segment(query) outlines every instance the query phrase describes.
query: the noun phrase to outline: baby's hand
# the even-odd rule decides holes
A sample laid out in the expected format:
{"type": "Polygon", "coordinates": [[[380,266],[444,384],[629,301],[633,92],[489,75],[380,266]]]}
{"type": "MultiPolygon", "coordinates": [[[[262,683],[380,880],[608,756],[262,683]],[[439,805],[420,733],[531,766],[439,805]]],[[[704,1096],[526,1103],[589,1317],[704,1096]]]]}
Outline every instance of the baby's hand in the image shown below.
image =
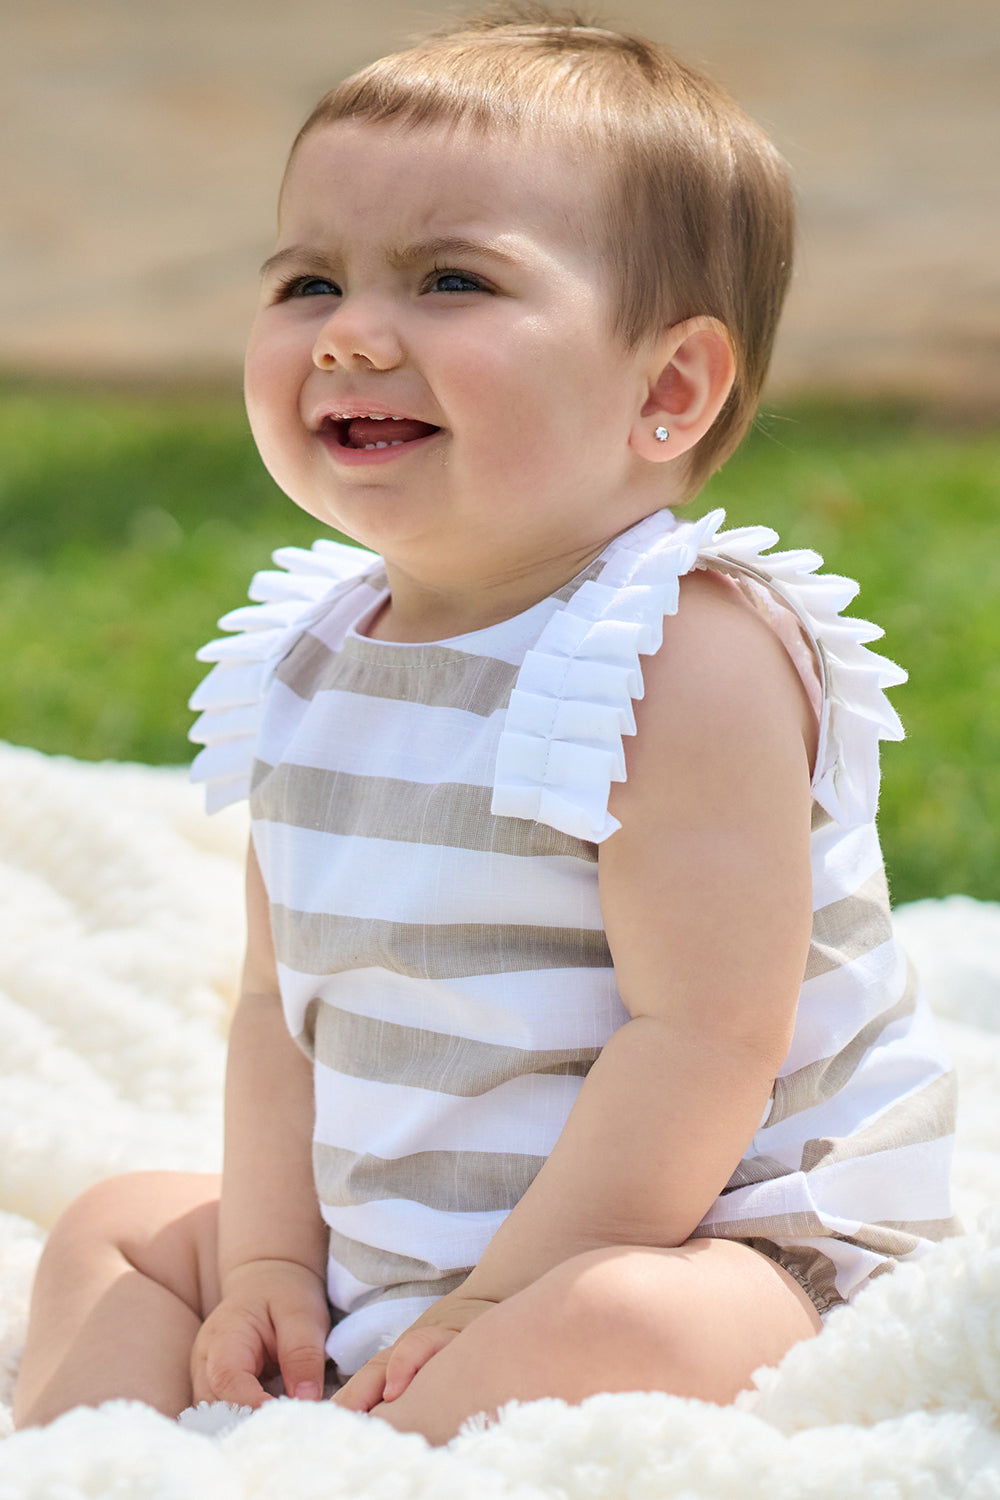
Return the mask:
{"type": "Polygon", "coordinates": [[[331,1399],[350,1410],[369,1412],[381,1402],[391,1402],[403,1394],[418,1371],[436,1354],[454,1340],[469,1323],[496,1304],[493,1300],[463,1296],[462,1287],[440,1299],[419,1318],[389,1348],[374,1355],[331,1399]]]}
{"type": "Polygon", "coordinates": [[[293,1261],[266,1260],[247,1263],[225,1276],[222,1299],[201,1327],[192,1351],[191,1370],[194,1402],[219,1400],[256,1408],[271,1398],[261,1385],[261,1377],[269,1370],[279,1369],[288,1395],[317,1401],[322,1393],[325,1363],[325,1340],[331,1323],[323,1282],[315,1272],[293,1261]]]}

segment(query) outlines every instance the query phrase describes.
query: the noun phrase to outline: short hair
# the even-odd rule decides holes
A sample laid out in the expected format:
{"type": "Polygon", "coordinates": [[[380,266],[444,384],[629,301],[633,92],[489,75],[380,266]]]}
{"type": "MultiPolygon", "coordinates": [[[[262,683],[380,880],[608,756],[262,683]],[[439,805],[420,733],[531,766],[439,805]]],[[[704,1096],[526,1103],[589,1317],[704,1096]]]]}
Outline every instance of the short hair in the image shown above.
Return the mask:
{"type": "Polygon", "coordinates": [[[291,150],[315,127],[347,119],[414,126],[445,125],[490,134],[536,133],[581,144],[601,174],[602,216],[596,232],[615,287],[613,327],[630,348],[681,319],[707,314],[719,320],[729,332],[736,368],[734,385],[716,422],[688,457],[686,494],[690,497],[735,449],[754,418],[790,276],[794,239],[794,204],[787,165],[762,130],[718,86],[662,45],[590,24],[577,14],[514,1],[374,62],[325,95],[307,118],[291,150]]]}

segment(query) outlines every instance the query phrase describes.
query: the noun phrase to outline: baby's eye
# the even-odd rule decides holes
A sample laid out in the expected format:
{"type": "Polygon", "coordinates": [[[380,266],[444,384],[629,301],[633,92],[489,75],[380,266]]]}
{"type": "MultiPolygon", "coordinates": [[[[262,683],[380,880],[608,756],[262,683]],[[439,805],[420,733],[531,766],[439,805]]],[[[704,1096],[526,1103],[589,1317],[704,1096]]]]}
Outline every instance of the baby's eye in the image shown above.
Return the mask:
{"type": "Polygon", "coordinates": [[[340,289],[337,284],[327,278],[299,276],[293,278],[282,284],[278,294],[281,299],[322,296],[339,295],[340,289]]]}
{"type": "Polygon", "coordinates": [[[436,270],[430,284],[430,290],[448,293],[479,291],[486,290],[484,284],[477,278],[458,271],[450,270],[436,270]]]}

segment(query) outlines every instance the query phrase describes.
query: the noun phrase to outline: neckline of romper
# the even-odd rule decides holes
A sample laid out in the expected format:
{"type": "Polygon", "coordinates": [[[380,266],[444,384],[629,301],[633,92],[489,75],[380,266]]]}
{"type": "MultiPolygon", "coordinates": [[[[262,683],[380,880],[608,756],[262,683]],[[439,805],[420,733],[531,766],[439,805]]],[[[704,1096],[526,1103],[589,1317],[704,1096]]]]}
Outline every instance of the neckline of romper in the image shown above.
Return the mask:
{"type": "Polygon", "coordinates": [[[476,630],[427,642],[399,642],[374,639],[363,633],[365,627],[385,605],[390,594],[382,561],[361,575],[359,581],[378,591],[377,597],[366,601],[364,609],[348,627],[343,638],[342,654],[377,666],[398,669],[457,668],[467,655],[500,654],[512,662],[533,644],[553,616],[566,608],[580,588],[602,575],[612,555],[625,539],[641,544],[645,530],[660,537],[680,524],[670,511],[660,511],[613,537],[596,556],[569,580],[524,610],[476,630]]]}
{"type": "MultiPolygon", "coordinates": [[[[376,668],[400,671],[459,668],[468,655],[494,654],[501,644],[514,645],[520,637],[527,643],[539,632],[552,610],[544,608],[550,600],[543,600],[514,616],[473,632],[426,642],[409,642],[374,639],[363,633],[365,626],[382,608],[390,596],[388,588],[383,586],[374,602],[366,602],[364,610],[345,632],[340,650],[342,657],[376,668]]],[[[373,578],[370,574],[365,581],[372,586],[373,578]]]]}

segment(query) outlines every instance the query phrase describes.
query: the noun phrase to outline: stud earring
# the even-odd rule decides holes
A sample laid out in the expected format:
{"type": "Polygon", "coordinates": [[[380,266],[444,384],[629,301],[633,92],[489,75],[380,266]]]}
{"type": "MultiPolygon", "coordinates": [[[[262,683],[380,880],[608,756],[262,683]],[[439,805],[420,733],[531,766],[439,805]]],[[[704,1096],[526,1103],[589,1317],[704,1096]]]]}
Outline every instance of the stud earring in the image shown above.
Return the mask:
{"type": "Polygon", "coordinates": [[[661,442],[667,441],[670,435],[668,430],[662,426],[658,426],[655,430],[654,434],[657,440],[661,442]]]}

